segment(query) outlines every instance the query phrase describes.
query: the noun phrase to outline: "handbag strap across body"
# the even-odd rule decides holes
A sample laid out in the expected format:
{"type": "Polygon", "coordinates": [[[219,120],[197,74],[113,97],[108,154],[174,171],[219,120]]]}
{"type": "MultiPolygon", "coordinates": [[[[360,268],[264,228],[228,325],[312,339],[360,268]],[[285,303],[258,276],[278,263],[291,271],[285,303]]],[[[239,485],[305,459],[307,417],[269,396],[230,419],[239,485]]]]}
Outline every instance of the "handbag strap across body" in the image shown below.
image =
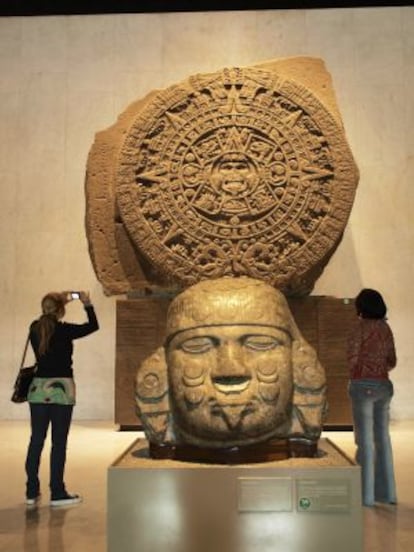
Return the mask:
{"type": "Polygon", "coordinates": [[[25,359],[27,352],[28,347],[30,338],[30,331],[29,333],[26,340],[22,357],[20,367],[20,369],[23,368],[25,359]]]}

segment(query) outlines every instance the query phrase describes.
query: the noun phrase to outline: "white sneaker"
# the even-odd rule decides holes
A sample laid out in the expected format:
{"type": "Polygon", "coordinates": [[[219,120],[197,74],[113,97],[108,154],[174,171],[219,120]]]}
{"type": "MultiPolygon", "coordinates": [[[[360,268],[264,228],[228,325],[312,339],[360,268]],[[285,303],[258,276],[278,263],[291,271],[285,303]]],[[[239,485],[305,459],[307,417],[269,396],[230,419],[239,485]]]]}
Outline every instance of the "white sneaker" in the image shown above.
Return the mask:
{"type": "Polygon", "coordinates": [[[39,501],[40,503],[40,497],[41,499],[40,493],[39,495],[33,498],[27,498],[26,497],[25,502],[27,506],[35,506],[39,501]]]}
{"type": "Polygon", "coordinates": [[[52,498],[50,502],[50,505],[54,507],[59,506],[64,506],[77,504],[81,502],[82,502],[82,497],[76,494],[70,495],[72,494],[66,494],[61,497],[57,498],[52,498]]]}

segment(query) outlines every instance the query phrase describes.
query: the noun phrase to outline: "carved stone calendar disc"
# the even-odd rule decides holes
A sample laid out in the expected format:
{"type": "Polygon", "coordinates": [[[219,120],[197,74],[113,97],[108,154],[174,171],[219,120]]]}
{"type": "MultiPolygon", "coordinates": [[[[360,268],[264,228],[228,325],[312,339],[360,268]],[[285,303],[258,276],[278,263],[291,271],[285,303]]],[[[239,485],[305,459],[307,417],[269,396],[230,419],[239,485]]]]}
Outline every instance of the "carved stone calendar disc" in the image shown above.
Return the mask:
{"type": "Polygon", "coordinates": [[[283,290],[312,287],[309,278],[331,252],[342,235],[354,197],[356,169],[342,129],[317,98],[305,87],[263,70],[232,68],[209,75],[191,77],[185,85],[173,86],[159,94],[133,122],[120,152],[117,186],[117,198],[122,218],[132,239],[147,258],[170,281],[189,286],[202,279],[245,275],[267,281],[283,290]]]}

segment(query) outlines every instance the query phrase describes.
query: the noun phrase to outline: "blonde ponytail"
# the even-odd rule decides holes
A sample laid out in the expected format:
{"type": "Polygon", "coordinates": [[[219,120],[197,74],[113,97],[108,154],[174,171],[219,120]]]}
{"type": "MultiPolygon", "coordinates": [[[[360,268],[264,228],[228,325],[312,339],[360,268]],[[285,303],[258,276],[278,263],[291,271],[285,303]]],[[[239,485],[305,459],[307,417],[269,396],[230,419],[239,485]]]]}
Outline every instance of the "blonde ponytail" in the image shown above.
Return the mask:
{"type": "Polygon", "coordinates": [[[63,295],[59,293],[48,293],[42,300],[41,305],[43,313],[36,324],[35,329],[39,337],[39,346],[38,351],[41,356],[47,352],[51,338],[54,332],[58,320],[64,316],[65,312],[65,307],[64,309],[65,301],[63,295]]]}

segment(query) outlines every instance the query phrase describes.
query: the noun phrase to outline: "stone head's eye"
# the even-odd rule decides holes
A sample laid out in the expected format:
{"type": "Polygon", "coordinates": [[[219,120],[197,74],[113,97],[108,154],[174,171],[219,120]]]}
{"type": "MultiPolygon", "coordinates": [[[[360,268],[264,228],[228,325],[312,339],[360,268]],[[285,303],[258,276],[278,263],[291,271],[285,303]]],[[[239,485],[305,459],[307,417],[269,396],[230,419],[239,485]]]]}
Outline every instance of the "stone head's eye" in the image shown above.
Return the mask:
{"type": "Polygon", "coordinates": [[[212,349],[215,345],[214,340],[210,337],[195,337],[186,340],[181,344],[181,348],[184,352],[192,354],[201,354],[207,352],[212,349]]]}
{"type": "Polygon", "coordinates": [[[281,345],[282,343],[280,340],[273,336],[261,335],[249,335],[251,336],[246,336],[243,342],[244,346],[250,349],[258,351],[266,351],[271,350],[281,345]]]}

